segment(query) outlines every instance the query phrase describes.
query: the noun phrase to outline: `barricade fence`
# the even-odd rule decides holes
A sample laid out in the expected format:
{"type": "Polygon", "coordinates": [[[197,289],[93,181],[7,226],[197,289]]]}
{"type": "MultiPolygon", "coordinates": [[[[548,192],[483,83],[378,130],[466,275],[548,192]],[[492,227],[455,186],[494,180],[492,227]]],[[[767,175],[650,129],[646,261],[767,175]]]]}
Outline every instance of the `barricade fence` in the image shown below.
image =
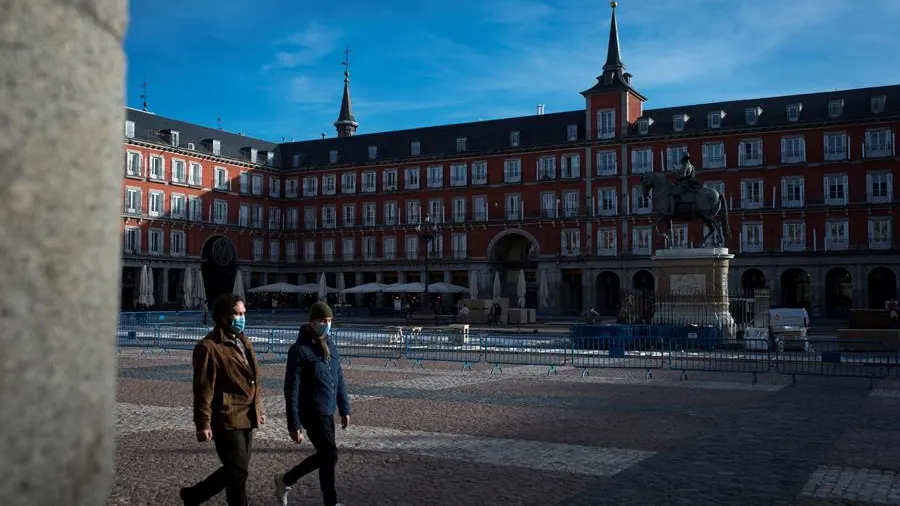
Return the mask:
{"type": "MultiPolygon", "coordinates": [[[[640,325],[579,325],[572,328],[569,334],[531,334],[513,335],[498,333],[400,327],[338,327],[332,334],[343,360],[350,361],[360,358],[383,360],[385,366],[396,365],[400,359],[411,360],[414,368],[425,367],[425,362],[450,362],[460,364],[463,370],[471,370],[473,365],[483,363],[491,366],[490,373],[501,372],[503,366],[535,366],[547,368],[547,374],[557,373],[559,367],[568,366],[581,370],[583,378],[595,370],[641,370],[649,380],[657,370],[679,371],[681,380],[688,380],[690,372],[748,373],[756,384],[759,374],[774,372],[791,377],[792,384],[796,384],[798,376],[849,377],[869,379],[870,383],[900,373],[900,350],[881,341],[845,341],[830,339],[801,339],[784,344],[767,338],[735,338],[728,336],[727,329],[712,326],[640,325]]],[[[169,353],[177,350],[190,351],[209,331],[211,327],[202,325],[142,324],[126,321],[118,325],[117,340],[119,348],[139,348],[144,353],[169,353]]],[[[260,358],[284,362],[291,345],[297,340],[297,328],[248,328],[246,332],[260,358]]]]}

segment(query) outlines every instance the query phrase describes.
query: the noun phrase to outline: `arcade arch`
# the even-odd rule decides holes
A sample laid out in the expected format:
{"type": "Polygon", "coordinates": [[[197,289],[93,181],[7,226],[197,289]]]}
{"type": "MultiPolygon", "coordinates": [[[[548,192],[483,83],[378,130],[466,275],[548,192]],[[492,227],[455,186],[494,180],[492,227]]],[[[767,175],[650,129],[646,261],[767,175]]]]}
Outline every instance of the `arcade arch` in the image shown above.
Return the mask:
{"type": "Polygon", "coordinates": [[[238,265],[237,251],[232,240],[223,235],[212,235],[205,242],[202,249],[202,258],[201,271],[208,302],[210,303],[223,293],[231,292],[233,288],[238,265]]]}
{"type": "Polygon", "coordinates": [[[596,303],[595,310],[603,316],[617,316],[621,302],[621,283],[618,275],[612,271],[603,271],[597,275],[595,284],[596,296],[596,303]]]}
{"type": "Polygon", "coordinates": [[[853,285],[851,273],[842,267],[836,267],[831,269],[826,273],[825,280],[825,312],[830,317],[846,317],[853,304],[853,285]]]}
{"type": "Polygon", "coordinates": [[[801,268],[791,268],[783,272],[781,276],[781,298],[782,306],[786,307],[811,309],[811,278],[808,272],[801,268]]]}
{"type": "Polygon", "coordinates": [[[488,254],[493,272],[499,273],[501,284],[501,292],[502,296],[509,298],[511,302],[515,302],[519,272],[524,269],[526,281],[526,307],[537,307],[537,292],[536,273],[539,248],[537,240],[529,233],[520,229],[510,229],[497,234],[488,245],[488,254]]]}
{"type": "Polygon", "coordinates": [[[741,290],[749,296],[755,291],[767,288],[767,281],[764,274],[761,270],[754,268],[749,268],[744,271],[741,276],[740,281],[741,290]]]}
{"type": "Polygon", "coordinates": [[[873,269],[868,273],[867,280],[867,296],[869,308],[876,309],[885,309],[885,304],[888,300],[897,299],[897,277],[894,271],[887,267],[880,266],[873,269]]]}

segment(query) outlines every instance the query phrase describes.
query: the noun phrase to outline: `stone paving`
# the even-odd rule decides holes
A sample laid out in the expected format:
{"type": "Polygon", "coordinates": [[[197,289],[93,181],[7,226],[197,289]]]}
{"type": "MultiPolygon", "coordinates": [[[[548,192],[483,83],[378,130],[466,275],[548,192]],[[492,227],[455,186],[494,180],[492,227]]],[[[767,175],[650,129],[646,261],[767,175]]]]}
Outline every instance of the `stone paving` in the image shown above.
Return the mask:
{"type": "MultiPolygon", "coordinates": [[[[345,368],[352,395],[353,427],[340,433],[339,492],[348,505],[478,505],[483,504],[550,505],[782,505],[799,506],[900,504],[900,417],[900,378],[880,379],[870,391],[868,380],[803,377],[792,387],[788,377],[767,373],[754,386],[746,374],[694,373],[689,381],[679,381],[679,371],[661,371],[648,381],[639,370],[594,371],[585,379],[576,368],[563,368],[550,376],[544,367],[505,366],[501,375],[482,368],[462,372],[457,364],[425,363],[425,369],[414,368],[411,361],[399,361],[396,367],[384,367],[381,361],[355,360],[345,368]]],[[[189,354],[178,352],[164,356],[122,352],[119,367],[117,477],[108,505],[178,505],[177,488],[202,479],[218,465],[213,447],[193,440],[189,354]]],[[[261,366],[268,424],[256,432],[249,485],[253,505],[272,504],[271,472],[286,470],[311,452],[310,444],[295,445],[287,439],[281,393],[283,364],[267,361],[261,366]]],[[[292,493],[292,505],[321,505],[317,481],[311,476],[300,481],[292,493]]],[[[224,505],[224,494],[208,504],[224,505]]]]}

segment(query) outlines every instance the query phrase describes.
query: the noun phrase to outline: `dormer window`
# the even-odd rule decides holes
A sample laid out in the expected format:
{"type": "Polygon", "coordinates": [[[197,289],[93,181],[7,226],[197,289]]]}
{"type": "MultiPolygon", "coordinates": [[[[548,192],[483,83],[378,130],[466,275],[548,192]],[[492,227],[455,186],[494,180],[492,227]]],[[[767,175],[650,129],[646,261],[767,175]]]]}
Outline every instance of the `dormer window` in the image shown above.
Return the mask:
{"type": "Polygon", "coordinates": [[[646,135],[649,133],[649,129],[653,122],[652,118],[646,118],[638,120],[638,131],[640,135],[646,135]]]}
{"type": "Polygon", "coordinates": [[[274,151],[269,151],[266,153],[267,165],[272,166],[274,166],[274,161],[275,155],[274,151]]]}
{"type": "Polygon", "coordinates": [[[690,118],[685,114],[678,114],[673,116],[673,129],[678,132],[683,131],[685,126],[686,121],[690,118]]]}
{"type": "Polygon", "coordinates": [[[518,131],[512,131],[509,135],[509,141],[510,147],[518,147],[520,144],[520,132],[518,131]]]}
{"type": "Polygon", "coordinates": [[[135,136],[135,122],[133,121],[126,121],[125,124],[125,137],[130,138],[134,138],[135,136]]]}
{"type": "Polygon", "coordinates": [[[301,155],[299,154],[294,154],[292,157],[292,163],[293,167],[298,168],[300,167],[301,159],[301,155]]]}
{"type": "Polygon", "coordinates": [[[870,109],[873,114],[879,114],[884,112],[886,103],[886,96],[882,94],[880,95],[875,95],[870,98],[870,109]]]}
{"type": "Polygon", "coordinates": [[[748,125],[756,125],[763,110],[759,107],[754,107],[745,109],[745,123],[748,125]]]}
{"type": "Polygon", "coordinates": [[[567,140],[570,141],[576,141],[578,138],[578,125],[568,125],[567,128],[567,140]]]}
{"type": "Polygon", "coordinates": [[[844,105],[844,99],[835,99],[828,102],[828,114],[830,118],[837,118],[842,116],[844,105]]]}
{"type": "Polygon", "coordinates": [[[169,139],[172,147],[178,147],[180,142],[180,136],[178,131],[171,130],[169,135],[169,139]]]}
{"type": "Polygon", "coordinates": [[[794,104],[789,104],[786,109],[788,121],[794,122],[798,121],[800,117],[800,113],[802,110],[802,104],[798,103],[794,104]]]}
{"type": "Polygon", "coordinates": [[[720,110],[712,112],[708,115],[708,127],[711,129],[717,129],[721,127],[723,120],[725,116],[725,112],[720,110]]]}
{"type": "Polygon", "coordinates": [[[257,163],[258,161],[258,150],[255,148],[251,148],[249,149],[250,155],[250,162],[253,163],[257,163]]]}
{"type": "Polygon", "coordinates": [[[338,159],[338,151],[336,150],[330,150],[329,153],[329,164],[333,164],[337,163],[338,159]]]}
{"type": "Polygon", "coordinates": [[[376,160],[378,155],[378,147],[373,145],[368,147],[368,158],[371,162],[371,160],[376,160]]]}
{"type": "Polygon", "coordinates": [[[467,138],[465,137],[458,137],[456,140],[456,150],[458,153],[467,151],[466,150],[466,144],[467,138]]]}
{"type": "Polygon", "coordinates": [[[221,141],[216,139],[211,139],[211,150],[212,154],[216,156],[220,156],[221,154],[221,141]]]}
{"type": "Polygon", "coordinates": [[[410,155],[413,156],[419,156],[421,153],[421,146],[420,141],[416,140],[410,143],[410,155]]]}

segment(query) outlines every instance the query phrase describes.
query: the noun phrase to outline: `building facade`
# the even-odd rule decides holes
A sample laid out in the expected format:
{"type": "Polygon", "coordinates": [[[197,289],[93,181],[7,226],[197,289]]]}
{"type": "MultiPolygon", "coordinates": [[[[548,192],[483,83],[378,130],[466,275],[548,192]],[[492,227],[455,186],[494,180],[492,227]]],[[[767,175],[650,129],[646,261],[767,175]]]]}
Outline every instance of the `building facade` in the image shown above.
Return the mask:
{"type": "MultiPolygon", "coordinates": [[[[814,315],[839,315],[849,307],[880,307],[900,290],[897,204],[892,182],[899,168],[894,136],[900,125],[900,85],[647,110],[620,57],[616,15],[612,13],[607,61],[594,86],[583,92],[585,109],[524,117],[361,135],[351,109],[348,71],[334,138],[276,144],[128,109],[125,128],[124,245],[123,305],[128,306],[137,267],[153,266],[158,303],[180,301],[181,276],[186,268],[204,269],[208,296],[230,288],[238,271],[248,287],[280,281],[311,283],[324,271],[331,287],[341,275],[347,288],[364,283],[425,281],[426,255],[430,281],[468,286],[473,276],[482,295],[490,294],[494,275],[498,272],[507,295],[513,296],[518,272],[524,268],[532,306],[542,275],[552,287],[549,312],[579,312],[592,306],[604,313],[615,313],[621,291],[654,289],[652,252],[664,246],[662,237],[651,225],[651,203],[639,184],[643,173],[678,170],[683,154],[691,155],[703,184],[717,188],[728,199],[732,260],[732,288],[769,288],[779,304],[808,306],[814,315]],[[417,228],[427,219],[441,227],[433,242],[426,242],[417,228]]],[[[673,247],[700,246],[701,225],[673,224],[673,247]]]]}

